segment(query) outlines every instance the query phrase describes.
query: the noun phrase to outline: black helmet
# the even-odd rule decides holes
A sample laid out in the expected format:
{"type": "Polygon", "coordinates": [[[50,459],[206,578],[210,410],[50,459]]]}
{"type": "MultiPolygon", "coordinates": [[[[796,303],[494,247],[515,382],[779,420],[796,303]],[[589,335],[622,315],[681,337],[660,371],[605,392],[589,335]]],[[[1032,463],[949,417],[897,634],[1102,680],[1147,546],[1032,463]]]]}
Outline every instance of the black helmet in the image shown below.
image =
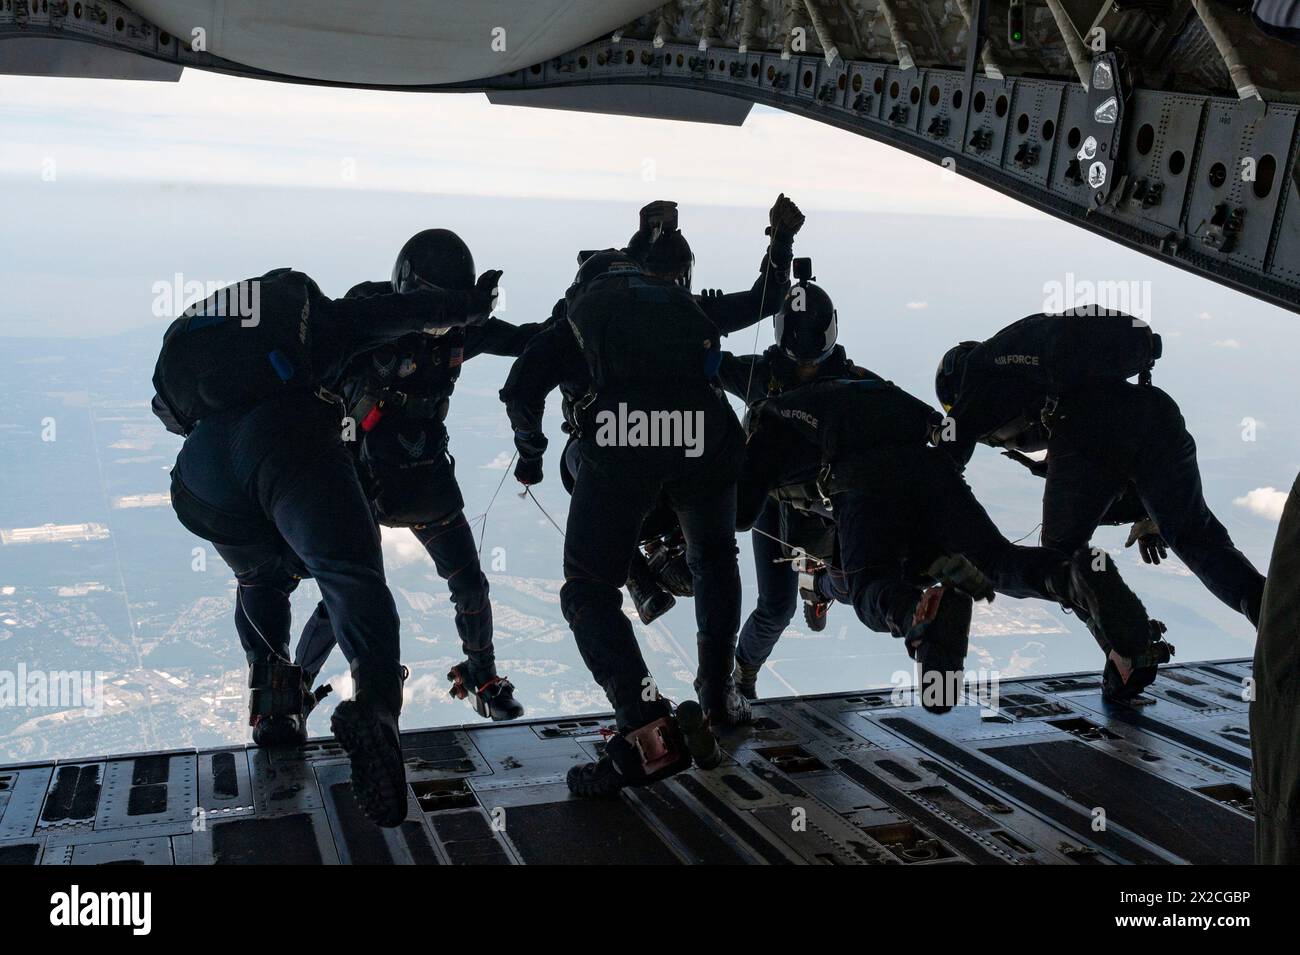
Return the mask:
{"type": "Polygon", "coordinates": [[[937,398],[945,411],[950,411],[958,400],[960,383],[964,370],[964,361],[968,354],[981,343],[973,341],[964,341],[946,352],[937,369],[935,386],[937,398]]]}
{"type": "Polygon", "coordinates": [[[829,356],[836,343],[838,331],[837,312],[829,295],[820,287],[809,282],[800,282],[791,288],[775,317],[774,329],[776,341],[788,357],[798,362],[819,363],[829,356]]]}
{"type": "Polygon", "coordinates": [[[622,275],[642,275],[642,269],[639,263],[625,252],[617,249],[606,249],[601,251],[579,253],[579,268],[571,285],[565,295],[566,302],[570,303],[592,282],[599,278],[617,274],[622,275]]]}
{"type": "Polygon", "coordinates": [[[678,229],[659,233],[658,238],[653,238],[643,230],[639,230],[629,241],[626,251],[628,255],[640,263],[648,274],[671,281],[683,288],[690,290],[693,274],[694,256],[688,242],[678,229]]]}
{"type": "Polygon", "coordinates": [[[403,292],[426,286],[455,290],[468,290],[475,286],[476,274],[472,254],[466,245],[456,233],[445,229],[430,229],[419,232],[409,239],[402,248],[395,263],[392,278],[393,292],[403,292]]]}

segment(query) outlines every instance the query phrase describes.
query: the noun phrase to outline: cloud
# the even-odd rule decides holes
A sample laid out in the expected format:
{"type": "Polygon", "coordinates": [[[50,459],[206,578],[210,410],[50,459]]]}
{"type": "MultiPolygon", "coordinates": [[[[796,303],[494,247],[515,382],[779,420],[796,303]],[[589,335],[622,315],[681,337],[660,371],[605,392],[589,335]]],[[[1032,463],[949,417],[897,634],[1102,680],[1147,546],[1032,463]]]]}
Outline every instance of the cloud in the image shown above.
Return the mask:
{"type": "Polygon", "coordinates": [[[1215,347],[1229,349],[1239,349],[1241,346],[1237,339],[1227,339],[1217,340],[1211,343],[1215,347]]]}
{"type": "Polygon", "coordinates": [[[435,703],[446,703],[452,701],[447,692],[449,684],[444,678],[431,674],[414,675],[406,680],[403,687],[403,699],[404,705],[429,705],[435,703]]]}
{"type": "Polygon", "coordinates": [[[425,550],[413,534],[404,529],[381,527],[381,544],[385,565],[390,568],[402,567],[413,563],[425,557],[425,550]]]}
{"type": "Polygon", "coordinates": [[[918,311],[927,309],[929,303],[926,301],[908,301],[905,306],[906,309],[914,311],[918,311]]]}
{"type": "Polygon", "coordinates": [[[483,469],[494,471],[505,471],[509,466],[514,456],[502,450],[492,461],[480,466],[483,469]]]}
{"type": "Polygon", "coordinates": [[[1233,503],[1248,510],[1257,515],[1275,521],[1279,521],[1288,496],[1287,492],[1269,486],[1253,489],[1245,495],[1234,499],[1233,503]]]}
{"type": "Polygon", "coordinates": [[[1205,321],[1209,321],[1213,319],[1213,315],[1206,311],[1201,311],[1197,316],[1200,320],[1205,321]]]}

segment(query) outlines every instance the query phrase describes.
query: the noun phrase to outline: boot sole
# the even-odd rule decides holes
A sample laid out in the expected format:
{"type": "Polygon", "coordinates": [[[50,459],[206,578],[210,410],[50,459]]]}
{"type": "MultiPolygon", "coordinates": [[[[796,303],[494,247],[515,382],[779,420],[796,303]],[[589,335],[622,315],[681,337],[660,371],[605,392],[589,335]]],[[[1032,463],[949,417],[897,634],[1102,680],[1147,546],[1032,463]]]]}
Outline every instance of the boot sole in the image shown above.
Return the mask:
{"type": "Polygon", "coordinates": [[[713,769],[721,763],[724,755],[706,720],[703,710],[697,702],[688,700],[678,706],[676,712],[676,722],[683,735],[689,752],[696,765],[705,770],[713,769]]]}
{"type": "Polygon", "coordinates": [[[337,741],[348,755],[351,763],[352,791],[356,801],[368,818],[384,828],[398,827],[406,818],[408,810],[406,777],[400,751],[393,748],[382,725],[369,709],[351,701],[344,701],[338,705],[331,719],[331,729],[337,741]]]}
{"type": "Polygon", "coordinates": [[[290,731],[278,731],[260,735],[254,734],[253,739],[254,745],[260,748],[303,747],[306,743],[308,738],[306,732],[290,731]]]}
{"type": "MultiPolygon", "coordinates": [[[[738,717],[734,716],[724,704],[717,707],[711,707],[705,714],[705,718],[708,724],[723,727],[737,728],[752,725],[755,719],[752,706],[747,706],[743,714],[738,717]]],[[[747,704],[752,703],[751,699],[738,692],[738,696],[747,704]]]]}
{"type": "Polygon", "coordinates": [[[806,624],[812,632],[823,632],[826,628],[831,603],[810,599],[803,593],[801,587],[801,592],[803,616],[806,624]]]}
{"type": "Polygon", "coordinates": [[[447,679],[453,683],[453,687],[450,693],[453,699],[469,699],[472,709],[482,718],[497,722],[503,722],[518,719],[525,715],[524,707],[515,700],[514,704],[517,708],[517,712],[509,715],[494,713],[492,709],[474,690],[470,688],[471,684],[466,682],[461,671],[461,664],[448,672],[447,679]],[[456,688],[457,684],[465,689],[464,695],[457,695],[456,688]],[[461,680],[460,684],[455,683],[459,674],[461,680]]]}
{"type": "MultiPolygon", "coordinates": [[[[954,588],[945,587],[940,594],[938,605],[932,618],[924,624],[925,629],[920,637],[920,649],[928,646],[940,649],[946,654],[964,659],[969,650],[969,629],[973,613],[973,602],[970,597],[954,588]]],[[[908,641],[916,639],[910,632],[907,636],[908,641]]]]}
{"type": "Polygon", "coordinates": [[[973,613],[973,599],[954,587],[945,591],[933,625],[942,639],[936,643],[947,652],[960,657],[963,663],[969,649],[969,631],[973,613]]]}
{"type": "Polygon", "coordinates": [[[525,714],[524,708],[520,706],[517,712],[509,713],[504,713],[499,715],[490,711],[484,715],[494,722],[506,722],[522,718],[525,714]]]}
{"type": "Polygon", "coordinates": [[[494,712],[490,705],[480,698],[477,694],[471,693],[472,707],[479,716],[494,722],[504,722],[522,718],[525,714],[525,708],[516,701],[515,706],[518,712],[508,713],[500,713],[494,712]]]}
{"type": "Polygon", "coordinates": [[[566,775],[566,784],[570,792],[575,796],[587,799],[614,799],[626,785],[621,780],[615,779],[596,780],[587,778],[583,771],[587,766],[572,766],[566,775]]]}
{"type": "Polygon", "coordinates": [[[931,702],[923,704],[928,711],[938,715],[949,712],[957,703],[961,684],[950,679],[948,675],[963,670],[966,656],[969,650],[969,631],[973,610],[973,599],[953,587],[945,586],[934,618],[929,624],[929,635],[924,639],[917,653],[918,659],[922,661],[922,700],[930,696],[931,702]],[[937,679],[940,699],[935,702],[931,695],[935,693],[934,683],[937,679]],[[943,665],[936,667],[930,665],[936,662],[943,665]],[[934,660],[936,652],[940,659],[934,660]]]}

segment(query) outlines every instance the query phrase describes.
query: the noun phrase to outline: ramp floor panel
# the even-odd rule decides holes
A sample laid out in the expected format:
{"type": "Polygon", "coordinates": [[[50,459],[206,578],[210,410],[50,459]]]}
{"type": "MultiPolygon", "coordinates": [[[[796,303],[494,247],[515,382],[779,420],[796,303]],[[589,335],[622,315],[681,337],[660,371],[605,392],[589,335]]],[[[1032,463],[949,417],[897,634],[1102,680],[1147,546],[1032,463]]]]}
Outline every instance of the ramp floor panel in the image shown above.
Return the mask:
{"type": "Polygon", "coordinates": [[[720,734],[726,760],[713,771],[693,770],[606,801],[577,801],[563,785],[566,770],[599,754],[611,718],[600,715],[414,730],[402,734],[410,787],[407,818],[397,830],[379,830],[361,814],[352,796],[347,760],[332,739],[314,739],[302,748],[267,750],[234,747],[0,767],[0,864],[598,864],[822,864],[865,865],[1247,863],[1251,860],[1252,812],[1248,731],[1240,695],[1249,660],[1169,666],[1152,690],[1130,706],[1103,702],[1094,673],[1002,681],[996,706],[963,705],[940,717],[893,699],[893,688],[758,701],[754,725],[720,734]]]}

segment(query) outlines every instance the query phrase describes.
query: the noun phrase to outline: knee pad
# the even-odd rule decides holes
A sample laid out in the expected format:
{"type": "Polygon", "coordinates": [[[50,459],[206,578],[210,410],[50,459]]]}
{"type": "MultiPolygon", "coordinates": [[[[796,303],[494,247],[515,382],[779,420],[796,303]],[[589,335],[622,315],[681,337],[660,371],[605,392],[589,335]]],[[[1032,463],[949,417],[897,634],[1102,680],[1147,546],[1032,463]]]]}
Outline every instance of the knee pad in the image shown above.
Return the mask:
{"type": "Polygon", "coordinates": [[[622,590],[612,585],[589,579],[572,579],[566,581],[560,591],[560,602],[562,615],[571,626],[585,613],[595,608],[603,609],[607,611],[619,612],[622,604],[622,590]]]}

